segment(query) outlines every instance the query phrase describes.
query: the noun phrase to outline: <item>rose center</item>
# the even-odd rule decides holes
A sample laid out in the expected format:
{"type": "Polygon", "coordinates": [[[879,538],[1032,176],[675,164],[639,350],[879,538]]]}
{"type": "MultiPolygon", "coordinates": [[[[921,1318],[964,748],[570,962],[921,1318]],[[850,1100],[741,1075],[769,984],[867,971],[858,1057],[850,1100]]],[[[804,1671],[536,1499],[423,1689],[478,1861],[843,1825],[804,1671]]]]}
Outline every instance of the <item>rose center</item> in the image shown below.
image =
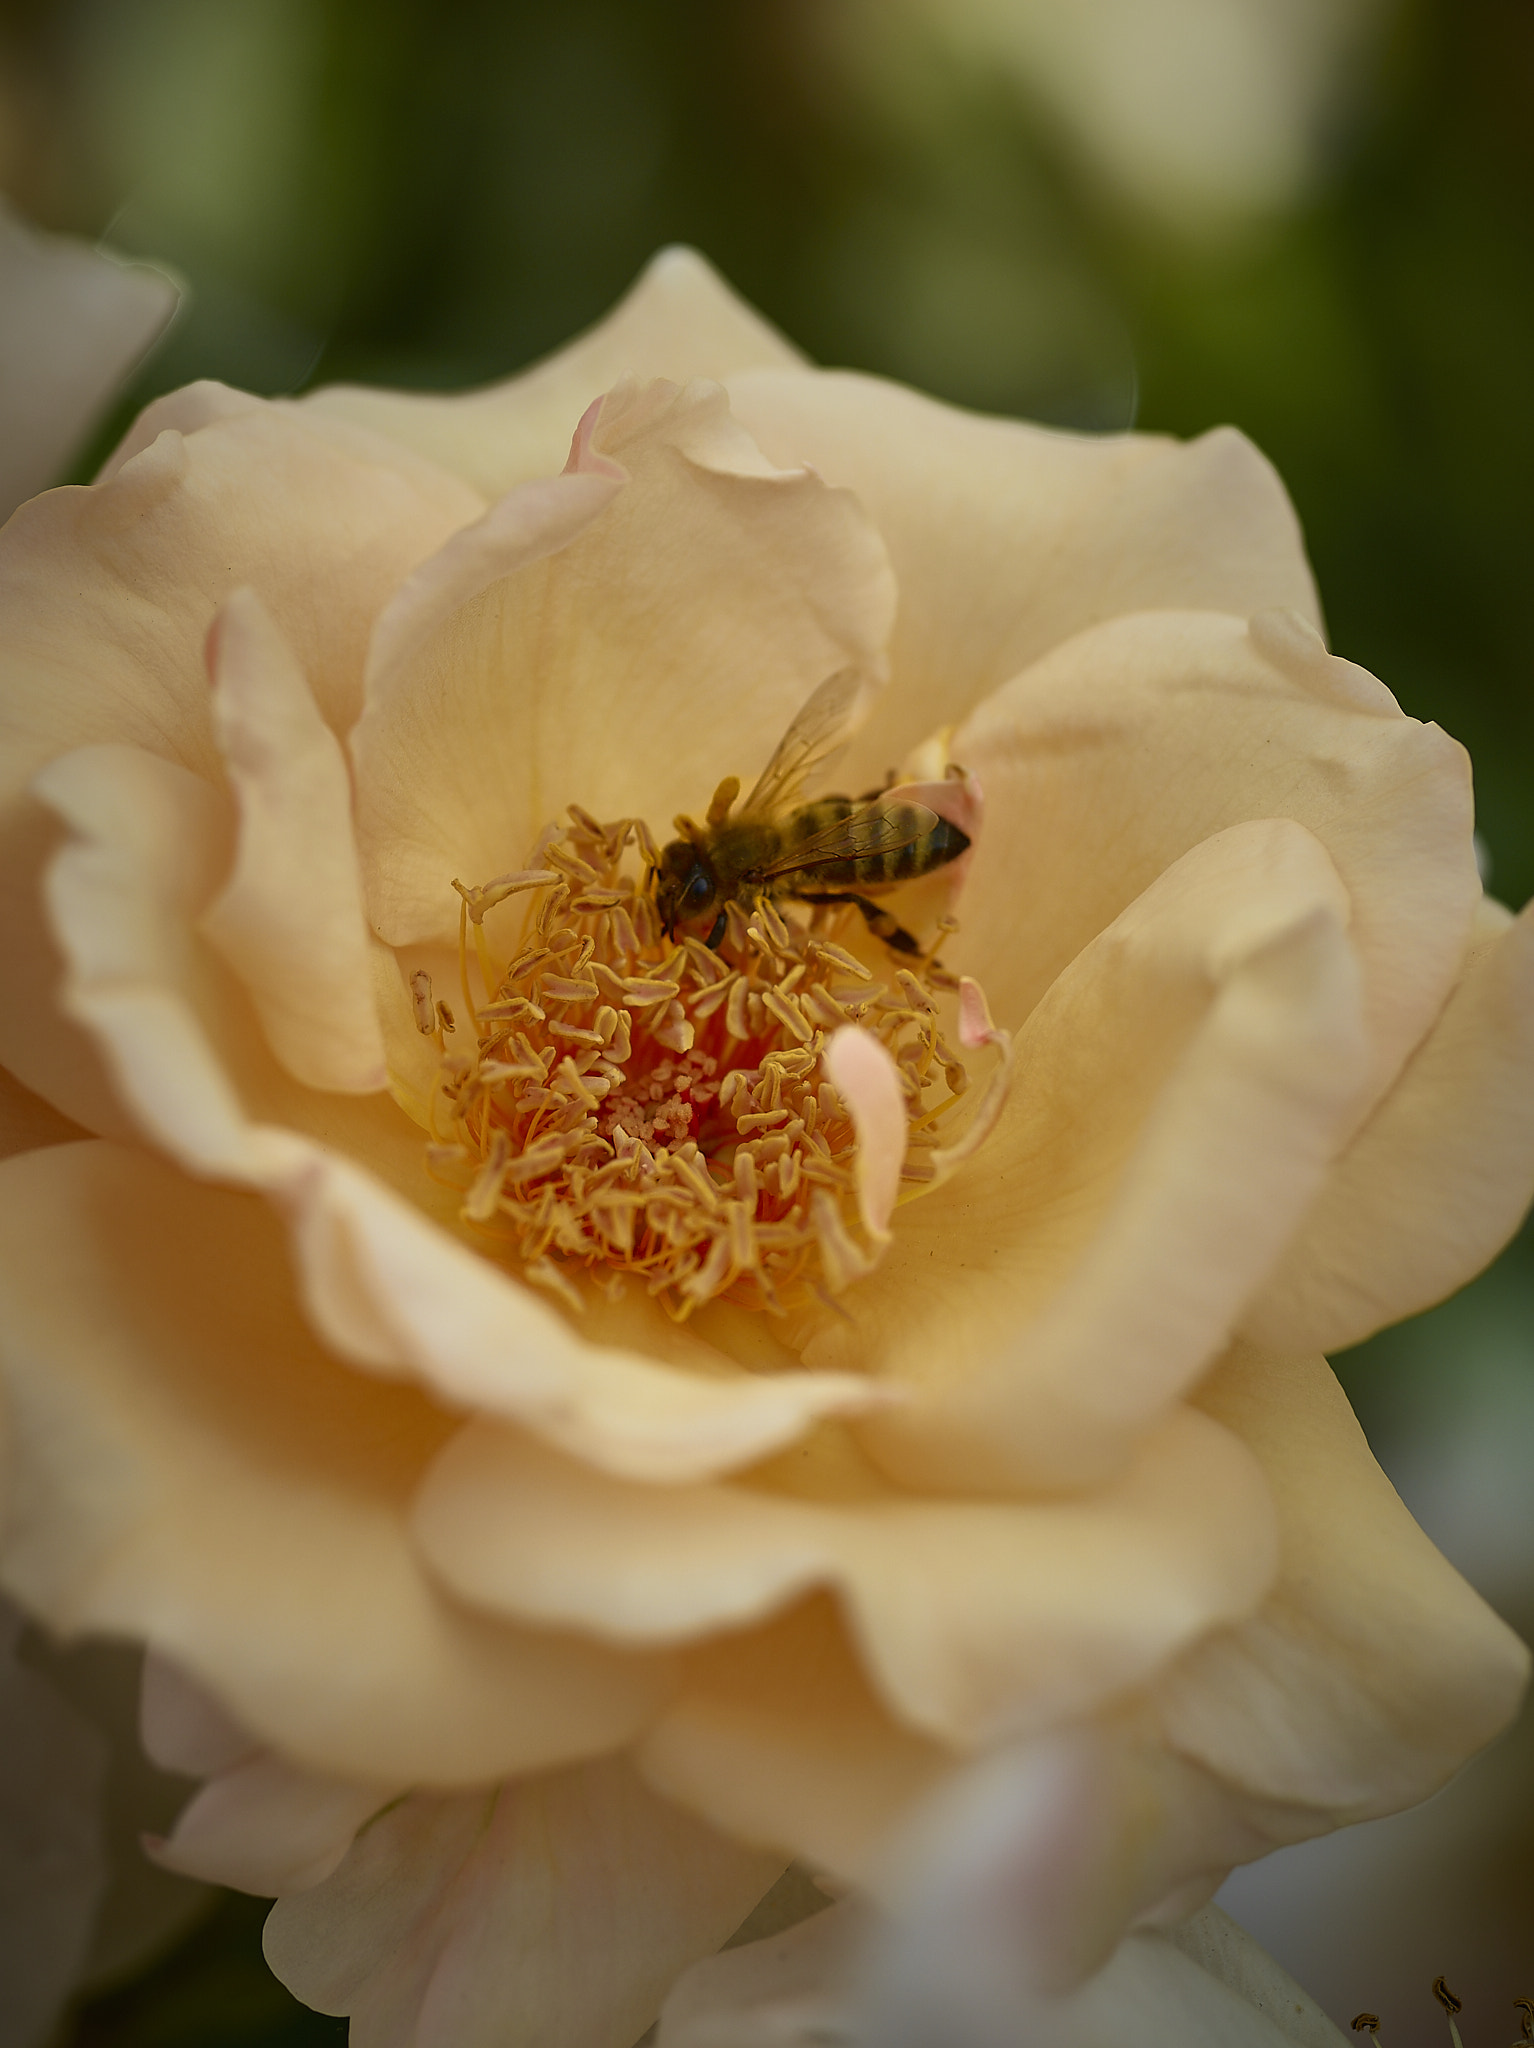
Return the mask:
{"type": "Polygon", "coordinates": [[[855,1117],[826,1072],[827,1036],[847,1023],[868,1030],[892,1057],[907,1121],[903,1184],[930,1181],[945,1119],[969,1084],[965,1063],[940,1030],[939,997],[956,984],[932,959],[917,956],[880,979],[834,936],[847,912],[835,906],[730,903],[718,948],[664,935],[643,875],[655,866],[655,842],[640,820],[603,825],[572,805],[569,826],[541,843],[534,868],[461,893],[464,987],[473,1051],[422,973],[414,979],[418,1023],[444,1052],[433,1102],[432,1168],[463,1192],[462,1218],[511,1247],[526,1276],[579,1306],[579,1274],[611,1295],[638,1283],[680,1320],[717,1295],[775,1313],[833,1294],[870,1270],[885,1242],[859,1212],[855,1117]],[[482,921],[487,910],[515,893],[528,899],[517,954],[504,966],[492,959],[482,921]],[[487,1001],[472,999],[468,971],[472,944],[487,1001]]]}

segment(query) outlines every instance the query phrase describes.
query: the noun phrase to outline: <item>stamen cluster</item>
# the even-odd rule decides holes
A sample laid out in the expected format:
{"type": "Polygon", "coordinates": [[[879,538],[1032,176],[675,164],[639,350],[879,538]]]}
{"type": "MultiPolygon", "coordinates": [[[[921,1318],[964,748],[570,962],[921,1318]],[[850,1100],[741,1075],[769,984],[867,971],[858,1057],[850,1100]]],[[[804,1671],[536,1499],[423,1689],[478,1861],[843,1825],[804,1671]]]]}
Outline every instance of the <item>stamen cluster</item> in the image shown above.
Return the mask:
{"type": "Polygon", "coordinates": [[[903,1180],[929,1179],[939,1120],[968,1085],[965,1067],[938,1030],[936,991],[953,983],[934,962],[918,959],[882,980],[831,935],[846,911],[731,903],[717,951],[692,936],[666,937],[644,882],[656,851],[646,826],[631,818],[604,825],[573,805],[570,825],[541,842],[534,867],[473,890],[462,885],[463,987],[474,1051],[448,1049],[457,1023],[417,976],[417,1020],[445,1049],[434,1104],[434,1169],[464,1190],[463,1219],[513,1244],[526,1276],[580,1306],[579,1272],[610,1296],[635,1280],[680,1320],[716,1295],[776,1313],[843,1288],[873,1267],[884,1240],[860,1220],[854,1119],[824,1068],[828,1034],[852,1022],[873,1033],[894,1058],[909,1123],[903,1180]],[[517,891],[529,897],[518,954],[504,968],[491,959],[482,921],[486,910],[517,891]],[[471,939],[488,1000],[472,1000],[468,970],[471,939]]]}

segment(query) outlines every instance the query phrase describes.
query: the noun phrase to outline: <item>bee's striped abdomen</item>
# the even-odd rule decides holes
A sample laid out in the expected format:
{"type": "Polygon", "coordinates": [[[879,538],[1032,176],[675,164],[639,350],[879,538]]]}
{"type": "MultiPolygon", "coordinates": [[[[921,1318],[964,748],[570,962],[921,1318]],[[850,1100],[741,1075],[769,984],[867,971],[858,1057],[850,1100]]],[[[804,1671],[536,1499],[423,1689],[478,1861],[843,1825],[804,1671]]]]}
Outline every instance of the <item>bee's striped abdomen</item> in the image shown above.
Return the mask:
{"type": "MultiPolygon", "coordinates": [[[[879,805],[880,826],[896,843],[883,850],[851,852],[840,858],[816,858],[812,864],[815,888],[862,890],[888,888],[929,873],[956,858],[970,843],[959,828],[919,807],[886,802],[879,805]]],[[[799,808],[784,824],[784,855],[791,856],[796,846],[805,846],[845,821],[863,818],[870,810],[868,802],[830,796],[799,808]]],[[[794,876],[785,873],[781,885],[792,891],[795,886],[794,876]]]]}

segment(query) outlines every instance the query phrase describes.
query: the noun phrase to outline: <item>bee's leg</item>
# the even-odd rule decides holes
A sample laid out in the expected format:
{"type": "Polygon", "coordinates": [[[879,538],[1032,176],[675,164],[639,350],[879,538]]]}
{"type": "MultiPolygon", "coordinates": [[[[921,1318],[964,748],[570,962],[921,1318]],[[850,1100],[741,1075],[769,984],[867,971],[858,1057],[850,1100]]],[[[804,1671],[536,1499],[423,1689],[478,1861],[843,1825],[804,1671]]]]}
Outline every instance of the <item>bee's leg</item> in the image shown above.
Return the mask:
{"type": "Polygon", "coordinates": [[[725,933],[728,921],[726,909],[721,908],[708,937],[706,944],[709,949],[717,951],[725,933]]]}
{"type": "Polygon", "coordinates": [[[795,891],[799,899],[812,904],[853,905],[860,911],[870,931],[884,944],[894,951],[918,957],[923,955],[923,948],[915,936],[875,903],[864,897],[846,892],[815,893],[795,891]]]}

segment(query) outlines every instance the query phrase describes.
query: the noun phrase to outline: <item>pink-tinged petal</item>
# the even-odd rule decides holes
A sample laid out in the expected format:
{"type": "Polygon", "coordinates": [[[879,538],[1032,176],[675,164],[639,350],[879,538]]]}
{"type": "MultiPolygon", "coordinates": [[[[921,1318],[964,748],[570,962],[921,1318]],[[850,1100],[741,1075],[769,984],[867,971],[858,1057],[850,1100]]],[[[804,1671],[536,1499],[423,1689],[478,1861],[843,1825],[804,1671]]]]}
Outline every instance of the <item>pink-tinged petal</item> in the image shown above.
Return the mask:
{"type": "Polygon", "coordinates": [[[1329,1175],[1318,1200],[1243,1328],[1253,1341],[1269,1350],[1335,1350],[1440,1300],[1477,1274],[1515,1233],[1534,1196],[1534,911],[1511,922],[1491,914],[1439,1019],[1397,1081],[1329,1175]]]}
{"type": "Polygon", "coordinates": [[[306,411],[370,428],[452,469],[488,496],[497,496],[521,482],[559,470],[574,426],[588,404],[627,375],[683,382],[696,376],[722,381],[748,368],[792,366],[803,360],[781,335],[732,293],[708,263],[692,249],[672,246],[655,256],[625,298],[600,324],[533,368],[488,389],[450,397],[388,392],[343,385],[324,387],[303,400],[306,411]]]}
{"type": "Polygon", "coordinates": [[[856,1176],[860,1216],[865,1229],[875,1238],[886,1238],[906,1153],[907,1119],[904,1095],[893,1059],[878,1039],[861,1028],[848,1025],[835,1030],[826,1047],[823,1067],[850,1111],[857,1138],[856,1176]]]}
{"type": "Polygon", "coordinates": [[[649,1792],[623,1760],[613,1760],[453,1799],[408,1798],[367,1828],[333,1877],[317,1889],[279,1901],[267,1923],[265,1951],[273,1969],[307,2004],[350,2017],[353,2048],[499,2048],[511,2038],[522,2048],[630,2048],[652,2019],[677,1972],[724,1941],[779,1874],[782,1860],[731,1843],[649,1792]]]}
{"type": "Polygon", "coordinates": [[[1209,609],[1242,614],[1286,604],[1319,623],[1319,610],[1295,515],[1273,469],[1242,435],[1224,428],[1186,445],[1143,436],[1082,436],[970,415],[890,384],[856,374],[758,371],[729,379],[734,410],[773,461],[810,464],[830,483],[854,490],[886,540],[901,590],[900,612],[891,648],[892,681],[876,725],[854,749],[847,768],[850,788],[872,781],[939,725],[953,724],[1047,650],[1105,619],[1151,609],[1209,609]]]}
{"type": "Polygon", "coordinates": [[[1257,1605],[1275,1570],[1272,1519],[1256,1467],[1235,1440],[1183,1408],[1149,1431],[1124,1475],[1090,1495],[1045,1502],[947,1502],[873,1491],[843,1506],[751,1487],[658,1487],[621,1483],[543,1449],[520,1431],[473,1423],[438,1455],[417,1499],[415,1526],[425,1554],[459,1597],[515,1618],[584,1631],[618,1644],[666,1645],[759,1620],[818,1586],[836,1590],[875,1685],[899,1720],[954,1745],[972,1745],[1059,1724],[1139,1685],[1188,1641],[1257,1605]]]}
{"type": "Polygon", "coordinates": [[[910,1387],[911,1399],[858,1421],[860,1440],[905,1483],[973,1491],[1070,1488],[1114,1470],[1141,1430],[1189,1387],[1219,1353],[1315,1196],[1355,1110],[1368,1073],[1357,967],[1346,929],[1348,902],[1321,844],[1300,826],[1277,820],[1232,827],[1185,855],[1073,962],[1016,1038],[1014,1083],[992,1138],[948,1183],[907,1204],[876,1278],[843,1297],[847,1319],[825,1324],[805,1352],[819,1368],[865,1360],[910,1387]]]}
{"type": "Polygon", "coordinates": [[[959,1032],[961,1043],[966,1050],[976,1050],[994,1043],[998,1036],[984,991],[978,983],[966,976],[960,978],[959,999],[959,1032]]]}
{"type": "Polygon", "coordinates": [[[961,933],[944,948],[947,964],[980,978],[1002,1024],[1015,1027],[1092,937],[1192,845],[1243,820],[1284,816],[1309,828],[1327,848],[1351,900],[1350,938],[1362,964],[1375,1093],[1382,1092],[1439,1011],[1458,970],[1481,891],[1473,857],[1470,769],[1462,748],[1437,729],[1404,717],[1379,682],[1331,655],[1304,622],[1280,613],[1254,619],[1169,613],[1122,619],[1083,633],[1000,689],[954,737],[953,752],[981,777],[989,805],[961,907],[961,933]]]}
{"type": "Polygon", "coordinates": [[[145,1848],[160,1867],[265,1897],[301,1892],[328,1879],[345,1857],[359,1828],[399,1793],[400,1787],[369,1786],[301,1769],[266,1751],[228,1766],[204,1785],[181,1811],[169,1836],[148,1841],[145,1848]]]}
{"type": "Polygon", "coordinates": [[[812,689],[848,667],[880,679],[895,590],[881,541],[854,500],[806,471],[773,471],[734,421],[718,386],[623,385],[608,395],[561,475],[524,485],[423,569],[381,623],[370,664],[367,705],[353,738],[360,834],[374,928],[393,945],[452,938],[458,925],[454,877],[472,886],[526,865],[535,835],[571,801],[605,819],[641,814],[661,833],[677,810],[702,811],[722,774],[755,775],[812,689]]]}
{"type": "Polygon", "coordinates": [[[423,1184],[421,1132],[387,1099],[370,1104],[272,1090],[258,1072],[258,1102],[269,1118],[292,1112],[298,1129],[252,1118],[244,1104],[250,1065],[233,1072],[226,1054],[244,1049],[223,1008],[207,994],[192,927],[225,857],[219,797],[196,777],[134,749],[97,747],[52,763],[40,784],[78,833],[49,872],[49,897],[69,967],[62,1007],[93,1033],[139,1128],[195,1174],[264,1193],[287,1218],[306,1310],[319,1334],[341,1355],[384,1375],[416,1378],[452,1403],[520,1420],[574,1454],[644,1480],[687,1480],[754,1460],[794,1440],[820,1415],[864,1409],[885,1397],[863,1376],[746,1372],[709,1347],[700,1348],[713,1376],[646,1358],[619,1343],[582,1342],[561,1315],[338,1150],[338,1144],[405,1181],[395,1147],[401,1144],[423,1184]],[[362,1126],[341,1117],[366,1107],[375,1119],[362,1126]],[[304,1104],[334,1105],[317,1117],[304,1104]]]}
{"type": "Polygon", "coordinates": [[[24,500],[51,485],[135,365],[159,337],[175,312],[180,294],[170,278],[151,266],[118,262],[101,249],[29,228],[7,202],[0,201],[0,466],[0,522],[24,500]]]}
{"type": "Polygon", "coordinates": [[[259,1201],[195,1183],[144,1153],[96,1143],[44,1150],[0,1164],[0,1365],[5,1413],[3,1568],[6,1585],[57,1632],[135,1635],[170,1659],[257,1738],[307,1770],[381,1783],[463,1784],[611,1750],[648,1722],[668,1685],[664,1662],[569,1637],[483,1621],[440,1595],[415,1552],[404,1519],[424,1464],[454,1425],[418,1393],[349,1371],[322,1352],[292,1304],[280,1229],[259,1201]]]}
{"type": "Polygon", "coordinates": [[[141,1680],[139,1730],[145,1753],[163,1770],[196,1777],[212,1777],[252,1757],[261,1747],[255,1738],[237,1723],[223,1705],[168,1658],[152,1650],[144,1656],[141,1680]]]}
{"type": "Polygon", "coordinates": [[[221,609],[208,642],[216,730],[240,815],[233,869],[219,896],[202,915],[199,926],[244,982],[274,1053],[295,1079],[311,1087],[349,1093],[376,1092],[387,1083],[384,1048],[373,997],[371,960],[351,818],[350,780],[338,741],[321,717],[302,672],[253,591],[234,592],[221,609]]]}
{"type": "Polygon", "coordinates": [[[1288,1359],[1238,1348],[1198,1392],[1198,1403],[1247,1441],[1265,1469],[1279,1512],[1281,1561],[1278,1585],[1258,1614],[1196,1647],[1155,1689],[1155,1708],[1171,1745],[1236,1788],[1318,1810],[1327,1826],[1392,1811],[1432,1792],[1512,1719],[1528,1678],[1529,1652],[1418,1529],[1375,1463],[1345,1397],[1323,1359],[1288,1359]]]}

